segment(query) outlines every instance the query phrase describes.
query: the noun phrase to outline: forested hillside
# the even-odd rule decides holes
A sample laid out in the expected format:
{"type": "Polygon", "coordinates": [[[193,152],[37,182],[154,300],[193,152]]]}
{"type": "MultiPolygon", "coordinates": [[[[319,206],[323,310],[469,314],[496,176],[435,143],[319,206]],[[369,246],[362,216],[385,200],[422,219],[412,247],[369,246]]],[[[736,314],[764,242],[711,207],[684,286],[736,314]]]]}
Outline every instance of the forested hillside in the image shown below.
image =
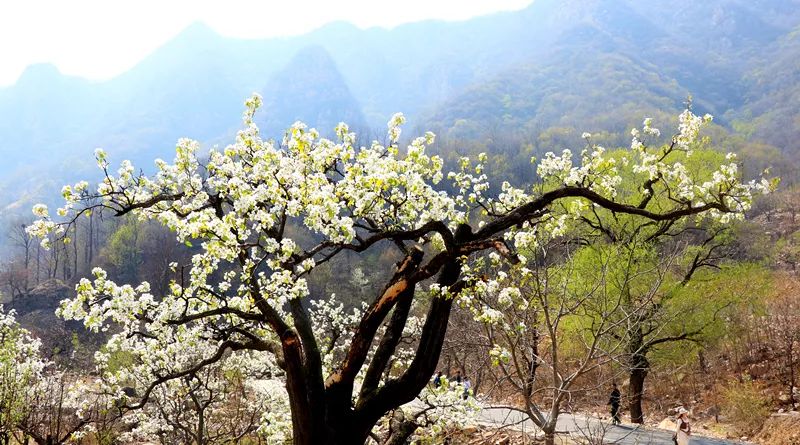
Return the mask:
{"type": "Polygon", "coordinates": [[[222,37],[203,25],[194,25],[124,74],[104,82],[90,82],[60,74],[52,65],[31,66],[15,85],[0,89],[0,153],[3,157],[0,202],[6,213],[35,198],[48,199],[44,190],[52,178],[71,179],[90,166],[84,155],[101,146],[140,163],[170,154],[170,142],[190,134],[210,147],[234,132],[242,98],[255,91],[264,93],[267,104],[265,127],[274,138],[297,118],[325,128],[338,120],[350,120],[354,126],[380,129],[390,114],[402,110],[418,128],[433,129],[467,151],[476,143],[493,151],[508,152],[517,163],[526,143],[565,145],[578,143],[581,132],[603,130],[608,144],[622,144],[627,129],[644,115],[661,117],[680,109],[691,94],[696,111],[713,113],[718,124],[743,138],[739,148],[747,152],[747,144],[764,143],[797,160],[798,106],[798,3],[793,0],[758,1],[716,0],[705,2],[676,1],[651,4],[621,0],[573,1],[537,0],[524,10],[491,15],[462,22],[421,22],[390,29],[359,29],[345,23],[335,23],[300,37],[264,40],[240,40],[222,37]]]}

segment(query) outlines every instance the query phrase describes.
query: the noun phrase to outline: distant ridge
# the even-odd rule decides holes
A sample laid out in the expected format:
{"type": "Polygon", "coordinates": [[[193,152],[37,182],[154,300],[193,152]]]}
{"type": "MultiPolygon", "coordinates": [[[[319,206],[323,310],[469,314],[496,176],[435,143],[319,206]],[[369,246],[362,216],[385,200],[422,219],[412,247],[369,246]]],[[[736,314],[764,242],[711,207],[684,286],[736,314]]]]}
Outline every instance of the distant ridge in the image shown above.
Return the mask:
{"type": "Polygon", "coordinates": [[[264,103],[263,110],[258,119],[263,133],[277,137],[296,121],[302,121],[312,127],[316,127],[321,134],[331,136],[336,125],[340,122],[345,122],[353,128],[365,128],[367,124],[358,103],[351,93],[344,79],[330,55],[322,46],[315,45],[302,48],[283,69],[273,75],[262,92],[264,103]]]}
{"type": "Polygon", "coordinates": [[[93,176],[93,148],[107,148],[113,163],[128,158],[147,170],[155,157],[171,159],[177,138],[193,137],[207,146],[227,143],[239,127],[243,100],[255,91],[265,95],[265,108],[258,118],[266,137],[280,138],[286,127],[299,118],[327,132],[340,121],[382,132],[391,113],[403,111],[409,119],[409,128],[434,129],[447,141],[465,141],[510,155],[523,156],[519,143],[499,143],[505,133],[541,146],[579,143],[580,129],[609,131],[608,144],[623,144],[626,131],[646,113],[667,117],[681,108],[689,93],[698,111],[714,113],[717,121],[743,140],[774,145],[790,157],[800,158],[800,0],[675,0],[644,3],[632,0],[537,0],[524,10],[489,15],[459,22],[426,21],[387,28],[360,29],[348,23],[334,22],[302,36],[260,40],[224,38],[202,23],[193,24],[127,72],[101,83],[64,75],[51,65],[35,65],[26,70],[15,85],[0,90],[0,208],[27,208],[24,201],[45,200],[59,190],[58,184],[93,176]]]}

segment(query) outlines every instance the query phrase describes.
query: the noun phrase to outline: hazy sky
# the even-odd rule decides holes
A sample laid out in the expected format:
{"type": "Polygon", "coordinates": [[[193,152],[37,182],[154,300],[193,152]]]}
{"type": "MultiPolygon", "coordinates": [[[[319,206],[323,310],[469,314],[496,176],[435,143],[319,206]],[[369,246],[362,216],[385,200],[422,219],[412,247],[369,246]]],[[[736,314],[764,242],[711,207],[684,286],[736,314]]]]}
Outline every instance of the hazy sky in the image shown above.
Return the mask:
{"type": "Polygon", "coordinates": [[[288,0],[276,1],[228,0],[224,1],[154,0],[122,1],[114,0],[1,0],[0,8],[0,85],[13,84],[27,65],[42,62],[54,63],[62,72],[94,79],[109,78],[126,70],[192,23],[203,21],[224,36],[254,38],[303,34],[331,21],[346,20],[360,27],[380,26],[391,27],[403,23],[427,19],[459,20],[496,11],[521,9],[533,0],[371,0],[288,0]]]}

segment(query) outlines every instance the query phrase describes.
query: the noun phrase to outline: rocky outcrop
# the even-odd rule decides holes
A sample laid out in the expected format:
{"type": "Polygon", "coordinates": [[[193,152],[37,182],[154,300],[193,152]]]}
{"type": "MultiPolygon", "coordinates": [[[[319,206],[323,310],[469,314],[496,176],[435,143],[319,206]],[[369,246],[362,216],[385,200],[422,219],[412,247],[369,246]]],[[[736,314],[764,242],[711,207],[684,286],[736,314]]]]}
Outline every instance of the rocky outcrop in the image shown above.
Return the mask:
{"type": "Polygon", "coordinates": [[[15,309],[19,323],[42,341],[41,351],[44,357],[61,362],[68,361],[79,366],[85,366],[89,369],[94,351],[98,349],[103,340],[103,335],[91,333],[80,322],[64,320],[56,316],[55,312],[61,301],[74,295],[74,289],[60,280],[52,279],[41,283],[25,295],[17,298],[5,305],[7,310],[15,309]]]}
{"type": "Polygon", "coordinates": [[[41,283],[35,287],[25,295],[16,298],[10,303],[6,305],[6,309],[14,309],[20,317],[28,313],[39,310],[46,310],[55,311],[61,300],[69,297],[74,290],[59,279],[51,279],[41,283]]]}

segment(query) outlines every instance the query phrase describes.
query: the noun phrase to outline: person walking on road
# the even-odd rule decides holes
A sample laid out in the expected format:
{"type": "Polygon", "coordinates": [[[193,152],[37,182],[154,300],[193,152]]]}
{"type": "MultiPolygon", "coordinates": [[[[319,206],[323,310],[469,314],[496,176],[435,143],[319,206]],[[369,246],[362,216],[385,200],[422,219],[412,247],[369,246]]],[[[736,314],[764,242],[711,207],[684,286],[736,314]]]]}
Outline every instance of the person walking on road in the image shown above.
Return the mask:
{"type": "Polygon", "coordinates": [[[621,394],[618,388],[616,383],[613,383],[612,391],[610,395],[610,398],[608,403],[611,407],[611,411],[612,423],[615,425],[620,425],[620,419],[619,414],[620,408],[621,394]]]}
{"type": "Polygon", "coordinates": [[[681,407],[678,410],[677,425],[677,429],[675,434],[673,437],[674,442],[678,445],[688,445],[690,440],[691,432],[691,428],[690,424],[688,420],[688,412],[685,408],[681,407]]]}

